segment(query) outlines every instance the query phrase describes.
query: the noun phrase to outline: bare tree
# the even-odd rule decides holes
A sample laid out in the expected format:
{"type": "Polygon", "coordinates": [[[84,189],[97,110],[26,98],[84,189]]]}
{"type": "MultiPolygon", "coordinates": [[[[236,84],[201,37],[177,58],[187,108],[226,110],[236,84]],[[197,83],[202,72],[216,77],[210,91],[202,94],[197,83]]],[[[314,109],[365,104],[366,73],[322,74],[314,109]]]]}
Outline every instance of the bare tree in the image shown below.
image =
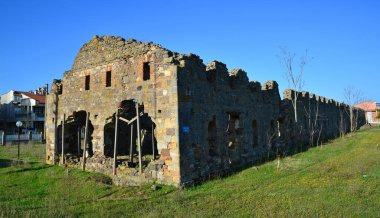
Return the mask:
{"type": "Polygon", "coordinates": [[[353,86],[349,85],[351,86],[347,86],[344,90],[344,94],[345,102],[349,107],[349,111],[347,111],[350,117],[350,131],[353,132],[357,129],[358,125],[358,115],[359,117],[358,110],[353,107],[363,101],[363,95],[361,91],[353,86]]]}
{"type": "Polygon", "coordinates": [[[284,65],[285,69],[284,75],[288,82],[289,87],[294,90],[294,95],[292,99],[292,104],[294,111],[294,116],[295,122],[296,124],[298,120],[297,111],[297,100],[299,95],[302,90],[304,83],[303,78],[304,68],[308,60],[307,51],[308,50],[306,50],[304,55],[300,57],[299,65],[299,69],[298,70],[294,70],[295,60],[294,62],[295,54],[290,52],[285,48],[281,46],[281,50],[282,54],[277,56],[280,60],[280,62],[284,65]]]}
{"type": "Polygon", "coordinates": [[[267,132],[267,157],[269,161],[271,151],[273,146],[275,142],[274,142],[278,135],[278,132],[276,131],[271,133],[271,132],[269,129],[267,132]]]}
{"type": "Polygon", "coordinates": [[[280,127],[280,123],[281,122],[272,120],[270,127],[266,132],[266,136],[267,152],[267,156],[268,160],[270,158],[270,154],[273,148],[274,145],[276,150],[276,155],[279,155],[279,150],[281,146],[281,144],[279,141],[279,140],[281,136],[280,127]]]}
{"type": "Polygon", "coordinates": [[[319,101],[316,101],[316,105],[313,107],[311,104],[310,98],[309,98],[307,107],[304,105],[305,114],[307,119],[306,127],[305,128],[307,129],[309,138],[309,146],[311,146],[311,148],[314,144],[314,136],[319,132],[320,132],[318,128],[318,120],[320,115],[319,114],[319,101]]]}
{"type": "Polygon", "coordinates": [[[305,120],[306,118],[305,124],[308,135],[309,145],[311,148],[315,143],[318,147],[320,144],[321,141],[322,143],[321,137],[324,130],[325,124],[327,120],[327,116],[320,112],[320,100],[316,100],[314,105],[313,103],[312,105],[310,98],[309,97],[308,106],[304,105],[305,115],[305,120]]]}

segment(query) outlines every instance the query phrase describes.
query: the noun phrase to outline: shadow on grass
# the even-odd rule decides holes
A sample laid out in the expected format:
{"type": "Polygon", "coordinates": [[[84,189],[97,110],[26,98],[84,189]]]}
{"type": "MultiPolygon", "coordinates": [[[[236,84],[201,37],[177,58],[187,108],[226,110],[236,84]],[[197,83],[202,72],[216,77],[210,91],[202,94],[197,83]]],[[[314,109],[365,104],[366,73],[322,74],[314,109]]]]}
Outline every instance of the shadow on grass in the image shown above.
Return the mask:
{"type": "Polygon", "coordinates": [[[25,165],[25,162],[18,160],[12,160],[4,159],[0,159],[0,168],[4,168],[12,166],[25,165]]]}
{"type": "Polygon", "coordinates": [[[0,168],[12,167],[13,166],[19,166],[23,168],[16,170],[8,172],[7,173],[7,174],[11,174],[21,172],[31,171],[35,171],[48,168],[53,167],[52,165],[44,165],[32,166],[35,164],[41,164],[38,162],[28,162],[17,160],[0,159],[0,168]]]}
{"type": "Polygon", "coordinates": [[[33,167],[27,167],[20,169],[8,172],[6,173],[8,174],[12,174],[22,172],[32,171],[36,171],[45,169],[53,167],[52,165],[39,165],[41,166],[33,167]]]}

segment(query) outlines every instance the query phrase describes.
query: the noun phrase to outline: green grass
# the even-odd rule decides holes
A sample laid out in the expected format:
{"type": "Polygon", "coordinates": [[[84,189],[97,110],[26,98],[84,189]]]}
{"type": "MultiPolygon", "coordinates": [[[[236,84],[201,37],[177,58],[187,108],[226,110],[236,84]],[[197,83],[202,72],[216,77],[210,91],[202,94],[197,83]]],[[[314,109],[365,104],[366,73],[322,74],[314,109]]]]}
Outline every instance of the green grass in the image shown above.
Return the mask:
{"type": "Polygon", "coordinates": [[[212,217],[249,217],[253,216],[262,217],[380,217],[380,127],[361,131],[343,139],[334,140],[330,143],[281,160],[280,169],[277,170],[275,161],[259,166],[257,170],[252,167],[226,178],[216,179],[195,187],[180,190],[167,186],[162,186],[156,191],[151,190],[149,184],[139,187],[118,187],[101,183],[105,176],[73,169],[67,170],[57,166],[49,166],[42,163],[44,156],[44,145],[30,145],[22,146],[22,163],[11,162],[17,158],[17,146],[0,147],[0,217],[34,216],[45,217],[119,217],[123,216],[142,217],[212,217]]]}

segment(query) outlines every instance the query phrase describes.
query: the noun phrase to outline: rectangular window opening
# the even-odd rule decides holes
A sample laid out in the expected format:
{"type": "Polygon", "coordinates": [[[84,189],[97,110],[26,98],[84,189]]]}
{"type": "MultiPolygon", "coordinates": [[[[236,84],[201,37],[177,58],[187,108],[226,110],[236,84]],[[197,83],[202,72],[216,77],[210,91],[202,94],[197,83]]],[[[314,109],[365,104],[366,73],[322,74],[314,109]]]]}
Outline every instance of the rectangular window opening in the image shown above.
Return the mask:
{"type": "Polygon", "coordinates": [[[110,87],[111,85],[111,71],[107,71],[106,74],[106,87],[110,87]]]}
{"type": "Polygon", "coordinates": [[[238,112],[230,112],[228,113],[229,117],[229,121],[228,125],[227,130],[228,133],[233,134],[241,135],[243,133],[243,129],[240,124],[240,119],[239,117],[240,113],[238,112]]]}
{"type": "Polygon", "coordinates": [[[143,79],[144,81],[149,80],[150,80],[150,63],[148,62],[144,62],[143,67],[143,79]]]}
{"type": "Polygon", "coordinates": [[[85,90],[90,90],[90,75],[86,75],[85,78],[85,90]]]}
{"type": "Polygon", "coordinates": [[[58,86],[58,94],[61,95],[63,91],[63,84],[60,84],[60,86],[58,86]]]}

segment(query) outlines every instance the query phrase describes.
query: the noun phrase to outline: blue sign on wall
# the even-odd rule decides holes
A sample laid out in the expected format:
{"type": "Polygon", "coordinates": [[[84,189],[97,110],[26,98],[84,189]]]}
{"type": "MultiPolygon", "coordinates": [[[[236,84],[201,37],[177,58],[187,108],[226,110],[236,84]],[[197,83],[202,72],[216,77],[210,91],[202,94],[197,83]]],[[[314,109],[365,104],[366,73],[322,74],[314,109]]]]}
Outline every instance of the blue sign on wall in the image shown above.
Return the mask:
{"type": "Polygon", "coordinates": [[[190,129],[190,127],[188,126],[183,126],[182,129],[184,133],[189,133],[190,129]]]}

